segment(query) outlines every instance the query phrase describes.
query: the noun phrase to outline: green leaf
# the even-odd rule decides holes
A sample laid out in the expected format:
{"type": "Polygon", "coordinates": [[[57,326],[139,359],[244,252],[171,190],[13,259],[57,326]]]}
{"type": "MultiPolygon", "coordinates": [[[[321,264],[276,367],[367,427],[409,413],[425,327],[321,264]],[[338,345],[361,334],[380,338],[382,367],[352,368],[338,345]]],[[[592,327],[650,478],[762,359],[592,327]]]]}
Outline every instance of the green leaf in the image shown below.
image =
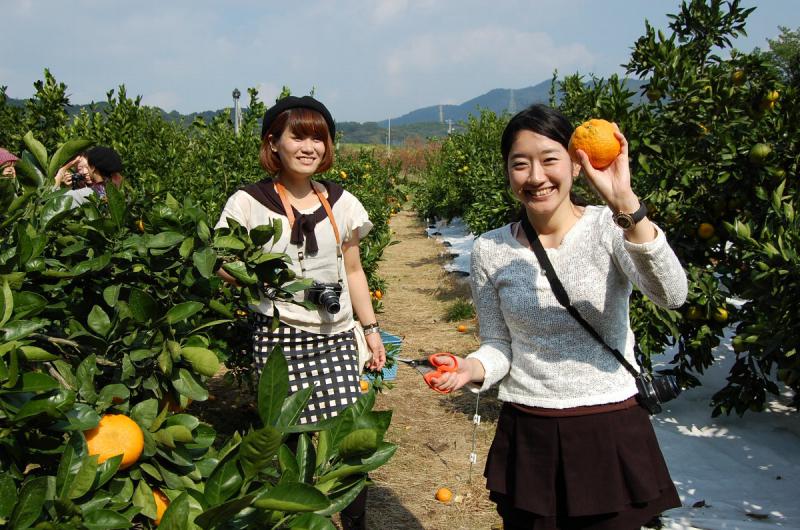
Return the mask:
{"type": "Polygon", "coordinates": [[[255,273],[249,272],[245,263],[238,261],[225,263],[221,266],[223,270],[232,276],[240,283],[244,285],[254,285],[258,283],[258,278],[255,273]]]}
{"type": "Polygon", "coordinates": [[[296,451],[297,473],[301,482],[311,483],[315,469],[315,462],[316,456],[314,447],[311,443],[308,434],[302,433],[299,437],[296,451]]]}
{"type": "Polygon", "coordinates": [[[26,320],[14,320],[3,325],[2,329],[5,331],[4,341],[9,342],[25,338],[27,337],[36,331],[46,326],[46,322],[26,320]]]}
{"type": "Polygon", "coordinates": [[[366,485],[367,479],[366,475],[361,477],[351,478],[345,480],[342,485],[338,486],[336,490],[344,490],[343,493],[329,495],[332,504],[326,509],[316,512],[318,515],[329,516],[341,511],[353,502],[366,485]]]}
{"type": "Polygon", "coordinates": [[[131,522],[124,516],[112,510],[106,509],[101,509],[92,511],[85,515],[82,522],[90,530],[108,530],[127,529],[131,527],[131,522]]]}
{"type": "Polygon", "coordinates": [[[205,401],[208,397],[208,392],[206,388],[198,382],[194,375],[188,370],[184,368],[180,368],[177,372],[173,371],[172,379],[172,383],[176,391],[195,401],[205,401]]]}
{"type": "Polygon", "coordinates": [[[281,412],[275,424],[281,427],[288,427],[295,424],[299,419],[310,397],[314,391],[314,386],[309,386],[298,391],[285,399],[281,407],[281,412]]]}
{"type": "Polygon", "coordinates": [[[152,489],[144,480],[140,480],[137,485],[133,495],[132,502],[134,506],[138,507],[143,515],[151,519],[155,519],[157,513],[155,501],[152,489]]]}
{"type": "Polygon", "coordinates": [[[28,131],[23,137],[23,140],[28,150],[33,156],[40,169],[44,171],[48,170],[47,155],[46,150],[44,146],[41,142],[34,138],[32,131],[28,131]]]}
{"type": "Polygon", "coordinates": [[[216,506],[230,499],[241,487],[244,482],[244,477],[238,465],[237,453],[229,453],[222,461],[218,463],[206,482],[204,492],[207,503],[211,506],[216,506]]]}
{"type": "Polygon", "coordinates": [[[103,309],[96,305],[94,305],[89,314],[87,319],[89,328],[102,337],[106,337],[111,329],[111,322],[109,317],[103,309]]]}
{"type": "Polygon", "coordinates": [[[52,361],[60,358],[59,356],[51,353],[41,348],[34,346],[20,346],[19,348],[25,360],[31,362],[35,362],[52,361]]]}
{"type": "Polygon", "coordinates": [[[60,168],[66,164],[77,155],[85,150],[93,144],[89,139],[78,138],[67,141],[59,147],[53,155],[48,166],[41,165],[42,169],[47,169],[47,174],[49,179],[54,179],[56,174],[60,168]]]}
{"type": "Polygon", "coordinates": [[[249,235],[253,244],[260,247],[272,240],[275,230],[271,225],[261,225],[250,230],[249,235]]]}
{"type": "MultiPolygon", "coordinates": [[[[13,297],[14,315],[16,319],[23,319],[35,316],[48,306],[48,302],[46,298],[36,293],[24,291],[26,292],[14,292],[13,297]]],[[[0,322],[2,322],[2,309],[3,299],[0,297],[0,322]]]]}
{"type": "Polygon", "coordinates": [[[160,249],[173,247],[185,239],[185,235],[172,231],[164,231],[149,238],[146,243],[146,247],[152,249],[160,249]]]}
{"type": "Polygon", "coordinates": [[[67,499],[73,482],[82,465],[83,459],[87,456],[87,452],[84,442],[83,434],[75,433],[70,438],[66,444],[60,459],[56,477],[56,496],[61,499],[67,499]]]}
{"type": "Polygon", "coordinates": [[[282,405],[288,394],[289,385],[288,378],[288,365],[280,346],[276,346],[270,353],[261,374],[258,385],[258,413],[264,425],[275,425],[280,414],[282,405]]]}
{"type": "Polygon", "coordinates": [[[179,255],[185,259],[189,257],[192,253],[194,249],[194,238],[188,237],[182,243],[179,249],[179,255]]]}
{"type": "Polygon", "coordinates": [[[111,285],[103,289],[103,299],[109,307],[115,307],[119,299],[119,295],[121,290],[121,285],[117,284],[118,285],[111,285]]]}
{"type": "Polygon", "coordinates": [[[372,454],[377,449],[378,441],[378,433],[373,429],[356,429],[345,436],[339,445],[339,453],[342,458],[346,459],[352,457],[362,457],[372,454]]]}
{"type": "Polygon", "coordinates": [[[22,157],[16,164],[17,179],[22,185],[32,189],[38,189],[44,184],[45,176],[42,170],[41,170],[35,165],[33,157],[28,153],[23,153],[22,157]]]}
{"type": "Polygon", "coordinates": [[[4,326],[9,320],[12,314],[14,307],[14,302],[12,292],[8,281],[4,278],[2,286],[2,296],[0,296],[0,326],[4,326]]]}
{"type": "Polygon", "coordinates": [[[304,530],[336,530],[337,527],[333,525],[330,519],[316,513],[303,513],[303,514],[291,521],[289,528],[291,529],[304,530]]]}
{"type": "Polygon", "coordinates": [[[216,271],[215,265],[216,265],[217,256],[213,249],[209,247],[205,247],[202,249],[194,252],[192,259],[195,267],[202,277],[207,279],[212,277],[216,271]]]}
{"type": "Polygon", "coordinates": [[[119,228],[122,226],[125,220],[127,207],[125,198],[122,192],[117,186],[112,184],[106,187],[106,194],[108,207],[111,218],[115,225],[119,228]]]}
{"type": "Polygon", "coordinates": [[[201,527],[207,529],[211,529],[219,527],[223,527],[237,514],[246,508],[250,507],[255,495],[250,494],[224,503],[207,510],[197,516],[194,522],[201,527]]]}
{"type": "Polygon", "coordinates": [[[74,203],[71,196],[65,194],[55,196],[49,199],[41,210],[39,218],[40,224],[44,229],[49,229],[55,223],[71,212],[74,203]]]}
{"type": "Polygon", "coordinates": [[[101,407],[106,407],[116,402],[122,402],[127,401],[130,397],[130,390],[126,385],[119,383],[113,383],[107,385],[101,389],[98,396],[97,405],[101,407]]]}
{"type": "Polygon", "coordinates": [[[83,496],[91,489],[96,477],[98,466],[98,459],[97,455],[87,456],[82,459],[80,470],[75,475],[67,495],[68,498],[73,500],[83,496]]]}
{"type": "Polygon", "coordinates": [[[282,442],[282,435],[278,430],[271,426],[267,426],[247,434],[242,441],[239,450],[239,459],[246,477],[253,477],[260,471],[269,465],[273,458],[277,453],[282,442]]]}
{"type": "Polygon", "coordinates": [[[153,424],[158,414],[158,401],[154,398],[150,398],[135,405],[131,410],[130,417],[145,429],[149,430],[153,424]]]}
{"type": "Polygon", "coordinates": [[[311,512],[327,508],[330,504],[329,499],[317,489],[310,485],[299,483],[290,483],[276,486],[267,492],[266,495],[260,497],[253,503],[257,507],[263,509],[292,512],[311,512]]]}
{"type": "Polygon", "coordinates": [[[23,530],[31,526],[39,517],[42,511],[46,496],[48,477],[39,477],[26,481],[20,489],[18,501],[9,520],[9,527],[18,530],[23,530]]]}
{"type": "Polygon", "coordinates": [[[220,363],[218,358],[214,352],[205,348],[186,346],[181,349],[181,356],[189,362],[195,371],[202,375],[210,377],[216,374],[220,367],[220,363]]]}
{"type": "Polygon", "coordinates": [[[182,425],[172,425],[165,428],[164,430],[169,433],[169,434],[173,440],[178,442],[185,443],[189,443],[193,442],[193,436],[191,431],[186,427],[182,425]]]}
{"type": "Polygon", "coordinates": [[[172,307],[165,315],[166,321],[170,324],[174,324],[185,320],[203,309],[204,305],[199,302],[190,301],[178,304],[172,307]]]}
{"type": "Polygon", "coordinates": [[[234,236],[226,235],[224,236],[215,236],[213,242],[213,246],[217,248],[235,250],[244,250],[246,247],[245,243],[240,239],[234,236]]]}
{"type": "Polygon", "coordinates": [[[45,392],[60,389],[60,384],[53,378],[47,374],[36,372],[24,372],[19,380],[12,388],[5,390],[8,392],[32,392],[30,393],[45,392]]]}
{"type": "Polygon", "coordinates": [[[190,506],[188,493],[184,492],[172,501],[165,512],[159,525],[160,530],[190,530],[190,506]]]}
{"type": "Polygon", "coordinates": [[[128,305],[132,315],[136,321],[143,323],[154,320],[158,317],[158,307],[156,301],[146,292],[136,288],[132,288],[130,293],[128,305]]]}
{"type": "Polygon", "coordinates": [[[108,459],[98,466],[95,481],[93,488],[97,489],[101,487],[114,477],[120,466],[123,456],[121,453],[108,459]]]}
{"type": "Polygon", "coordinates": [[[14,481],[9,474],[0,475],[0,520],[6,519],[10,516],[17,501],[17,489],[14,481]]]}

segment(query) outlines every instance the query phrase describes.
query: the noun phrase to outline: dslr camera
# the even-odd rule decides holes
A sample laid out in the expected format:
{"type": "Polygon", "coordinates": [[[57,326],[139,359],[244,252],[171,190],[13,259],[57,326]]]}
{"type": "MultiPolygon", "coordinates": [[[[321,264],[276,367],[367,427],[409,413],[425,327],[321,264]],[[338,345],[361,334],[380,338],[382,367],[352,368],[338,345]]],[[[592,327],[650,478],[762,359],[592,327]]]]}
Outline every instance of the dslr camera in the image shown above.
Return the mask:
{"type": "Polygon", "coordinates": [[[641,373],[636,379],[636,385],[638,390],[637,401],[651,414],[656,414],[662,411],[661,404],[670,401],[679,395],[682,390],[677,381],[675,376],[667,374],[661,374],[654,377],[646,373],[641,373]]]}
{"type": "Polygon", "coordinates": [[[85,187],[85,176],[76,172],[70,174],[71,180],[71,185],[72,189],[79,189],[85,187]]]}
{"type": "Polygon", "coordinates": [[[307,289],[307,299],[313,303],[324,308],[329,314],[335,314],[339,312],[341,308],[340,303],[340,297],[342,290],[342,286],[341,282],[333,283],[319,283],[315,281],[312,286],[307,289]]]}

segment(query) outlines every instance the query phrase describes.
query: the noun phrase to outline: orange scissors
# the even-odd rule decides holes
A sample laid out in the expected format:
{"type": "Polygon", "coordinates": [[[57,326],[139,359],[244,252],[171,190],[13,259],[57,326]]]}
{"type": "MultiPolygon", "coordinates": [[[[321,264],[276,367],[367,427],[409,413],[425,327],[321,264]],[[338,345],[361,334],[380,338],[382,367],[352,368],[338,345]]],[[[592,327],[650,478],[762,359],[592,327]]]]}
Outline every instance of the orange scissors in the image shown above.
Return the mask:
{"type": "Polygon", "coordinates": [[[438,352],[426,358],[414,360],[405,358],[397,358],[397,360],[409,365],[422,374],[427,385],[433,390],[440,393],[449,393],[451,390],[440,390],[434,386],[432,379],[437,378],[444,373],[457,371],[458,363],[457,359],[452,353],[446,352],[438,352]],[[436,358],[440,356],[444,356],[448,357],[452,360],[452,364],[444,364],[436,358]]]}

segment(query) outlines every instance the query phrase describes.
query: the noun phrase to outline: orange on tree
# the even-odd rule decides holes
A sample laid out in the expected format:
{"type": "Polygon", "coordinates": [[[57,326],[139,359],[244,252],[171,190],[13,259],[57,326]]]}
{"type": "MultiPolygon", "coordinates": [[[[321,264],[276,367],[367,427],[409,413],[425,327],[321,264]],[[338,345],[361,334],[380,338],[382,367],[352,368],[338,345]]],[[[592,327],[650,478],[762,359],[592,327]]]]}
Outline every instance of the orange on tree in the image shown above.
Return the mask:
{"type": "Polygon", "coordinates": [[[145,232],[144,231],[144,224],[142,219],[138,219],[136,222],[136,226],[138,231],[141,233],[145,232]]]}
{"type": "Polygon", "coordinates": [[[156,506],[156,517],[154,521],[156,525],[159,525],[164,514],[170,503],[169,499],[164,493],[157,489],[154,489],[153,492],[154,499],[156,506]]]}
{"type": "Polygon", "coordinates": [[[731,80],[734,85],[740,85],[744,83],[746,79],[746,75],[744,70],[738,69],[731,72],[731,80]]]}
{"type": "Polygon", "coordinates": [[[588,155],[590,163],[594,168],[603,169],[611,164],[621,152],[621,144],[614,135],[615,129],[612,123],[602,119],[591,119],[578,126],[573,133],[568,144],[568,150],[572,159],[578,161],[577,150],[582,150],[588,155]]]}
{"type": "Polygon", "coordinates": [[[448,488],[442,487],[437,490],[435,494],[435,499],[441,502],[446,503],[451,501],[453,497],[452,491],[448,488]]]}
{"type": "Polygon", "coordinates": [[[382,292],[379,288],[374,291],[374,295],[377,300],[381,300],[382,298],[382,292]]]}
{"type": "Polygon", "coordinates": [[[755,143],[751,148],[749,152],[749,161],[755,165],[763,165],[767,158],[770,154],[772,150],[771,145],[764,143],[755,143]]]}
{"type": "Polygon", "coordinates": [[[698,306],[692,305],[687,309],[686,313],[686,317],[691,320],[702,320],[704,316],[702,309],[698,306]]]}
{"type": "Polygon", "coordinates": [[[699,226],[697,230],[698,237],[705,240],[709,239],[715,234],[715,229],[713,225],[706,222],[702,222],[699,226]]]}
{"type": "Polygon", "coordinates": [[[367,392],[369,389],[369,382],[366,380],[361,379],[359,385],[360,383],[360,390],[363,392],[367,392]]]}
{"type": "Polygon", "coordinates": [[[723,307],[718,307],[712,316],[713,320],[719,323],[723,323],[727,322],[729,315],[728,310],[723,307]]]}
{"type": "Polygon", "coordinates": [[[98,463],[102,463],[116,455],[123,454],[120,465],[120,469],[124,469],[134,464],[141,456],[144,446],[144,438],[142,430],[134,420],[122,414],[105,414],[101,419],[97,427],[84,432],[88,449],[89,455],[98,455],[98,463]]]}

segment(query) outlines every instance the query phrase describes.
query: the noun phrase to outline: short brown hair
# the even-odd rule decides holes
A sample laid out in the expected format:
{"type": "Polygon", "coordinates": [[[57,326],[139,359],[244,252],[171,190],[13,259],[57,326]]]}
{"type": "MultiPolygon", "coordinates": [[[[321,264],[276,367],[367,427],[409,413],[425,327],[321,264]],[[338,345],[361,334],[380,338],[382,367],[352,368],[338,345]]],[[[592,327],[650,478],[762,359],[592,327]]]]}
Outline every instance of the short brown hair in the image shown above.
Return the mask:
{"type": "Polygon", "coordinates": [[[312,137],[325,143],[325,151],[317,173],[326,172],[333,165],[333,143],[326,121],[320,113],[308,108],[299,107],[288,109],[277,116],[262,138],[262,142],[259,154],[260,164],[268,173],[275,175],[280,172],[283,166],[277,153],[272,151],[269,139],[270,135],[275,139],[279,138],[286,130],[302,138],[312,137]]]}

